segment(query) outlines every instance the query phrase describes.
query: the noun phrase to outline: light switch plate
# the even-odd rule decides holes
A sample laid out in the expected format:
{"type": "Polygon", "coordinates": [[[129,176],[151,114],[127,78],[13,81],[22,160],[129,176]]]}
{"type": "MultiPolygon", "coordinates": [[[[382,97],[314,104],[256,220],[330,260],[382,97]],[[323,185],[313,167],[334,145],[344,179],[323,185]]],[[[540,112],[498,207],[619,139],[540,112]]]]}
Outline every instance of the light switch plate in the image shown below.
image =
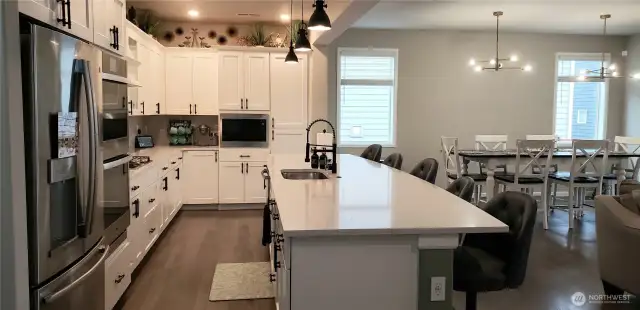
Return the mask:
{"type": "Polygon", "coordinates": [[[446,299],[445,293],[446,291],[446,278],[444,277],[432,277],[431,280],[431,301],[445,301],[446,299]]]}

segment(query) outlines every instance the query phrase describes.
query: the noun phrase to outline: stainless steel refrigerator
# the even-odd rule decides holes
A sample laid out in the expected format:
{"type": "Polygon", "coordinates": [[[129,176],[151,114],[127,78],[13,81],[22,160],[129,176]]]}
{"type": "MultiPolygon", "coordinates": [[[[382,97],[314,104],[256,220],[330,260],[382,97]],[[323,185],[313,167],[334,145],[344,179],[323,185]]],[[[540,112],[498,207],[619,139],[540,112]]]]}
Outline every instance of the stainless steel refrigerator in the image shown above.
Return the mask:
{"type": "Polygon", "coordinates": [[[101,108],[98,102],[101,79],[99,71],[101,51],[89,44],[57,31],[33,24],[25,17],[20,21],[24,111],[24,124],[26,165],[28,231],[31,298],[31,309],[56,310],[85,310],[104,309],[104,262],[108,252],[108,245],[104,243],[103,202],[103,163],[101,147],[101,108]]]}

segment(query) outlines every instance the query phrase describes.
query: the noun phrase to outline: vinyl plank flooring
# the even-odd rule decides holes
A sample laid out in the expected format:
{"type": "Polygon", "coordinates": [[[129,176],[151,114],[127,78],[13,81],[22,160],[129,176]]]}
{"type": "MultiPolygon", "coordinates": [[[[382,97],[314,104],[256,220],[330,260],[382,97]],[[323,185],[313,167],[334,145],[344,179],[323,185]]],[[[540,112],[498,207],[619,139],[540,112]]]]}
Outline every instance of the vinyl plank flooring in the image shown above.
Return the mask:
{"type": "Polygon", "coordinates": [[[262,227],[262,210],[239,210],[237,211],[183,211],[179,213],[138,268],[134,280],[115,308],[121,310],[191,310],[275,310],[274,299],[210,302],[208,298],[216,263],[268,261],[268,250],[260,244],[262,227]]]}

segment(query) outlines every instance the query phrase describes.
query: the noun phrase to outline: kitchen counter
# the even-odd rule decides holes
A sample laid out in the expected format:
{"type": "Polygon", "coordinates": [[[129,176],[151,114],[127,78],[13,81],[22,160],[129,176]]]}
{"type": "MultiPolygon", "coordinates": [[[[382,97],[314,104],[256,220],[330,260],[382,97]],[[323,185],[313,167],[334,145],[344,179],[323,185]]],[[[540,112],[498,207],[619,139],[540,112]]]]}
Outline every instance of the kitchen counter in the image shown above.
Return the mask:
{"type": "Polygon", "coordinates": [[[277,206],[283,231],[286,236],[374,235],[383,234],[396,235],[455,234],[493,232],[507,232],[508,226],[476,207],[441,188],[399,170],[352,155],[340,154],[338,158],[338,172],[337,176],[325,171],[330,178],[326,180],[285,180],[279,170],[284,169],[310,169],[309,163],[304,163],[304,154],[287,155],[272,155],[268,163],[273,193],[277,206]]]}
{"type": "Polygon", "coordinates": [[[184,151],[193,151],[198,150],[202,151],[219,150],[219,146],[194,146],[189,145],[185,146],[155,146],[152,148],[140,149],[134,150],[136,151],[130,154],[133,156],[149,156],[152,162],[134,169],[130,169],[130,178],[134,177],[149,169],[150,169],[159,163],[165,164],[169,159],[184,151]]]}

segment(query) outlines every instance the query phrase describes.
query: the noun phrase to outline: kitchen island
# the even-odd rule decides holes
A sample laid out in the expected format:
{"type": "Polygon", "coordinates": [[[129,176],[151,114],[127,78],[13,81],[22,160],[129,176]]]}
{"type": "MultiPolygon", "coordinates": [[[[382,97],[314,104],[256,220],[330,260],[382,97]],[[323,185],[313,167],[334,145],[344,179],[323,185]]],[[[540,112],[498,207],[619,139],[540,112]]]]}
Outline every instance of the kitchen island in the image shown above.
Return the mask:
{"type": "Polygon", "coordinates": [[[305,163],[303,154],[271,155],[267,165],[270,195],[274,202],[271,209],[272,242],[270,246],[274,286],[277,292],[276,302],[280,310],[342,310],[362,309],[377,310],[452,309],[451,298],[453,251],[457,246],[461,235],[469,233],[498,233],[508,231],[508,227],[482,210],[438,187],[404,172],[352,155],[338,154],[338,174],[323,171],[330,178],[323,180],[297,180],[283,178],[282,169],[309,169],[309,163],[305,163]]]}

